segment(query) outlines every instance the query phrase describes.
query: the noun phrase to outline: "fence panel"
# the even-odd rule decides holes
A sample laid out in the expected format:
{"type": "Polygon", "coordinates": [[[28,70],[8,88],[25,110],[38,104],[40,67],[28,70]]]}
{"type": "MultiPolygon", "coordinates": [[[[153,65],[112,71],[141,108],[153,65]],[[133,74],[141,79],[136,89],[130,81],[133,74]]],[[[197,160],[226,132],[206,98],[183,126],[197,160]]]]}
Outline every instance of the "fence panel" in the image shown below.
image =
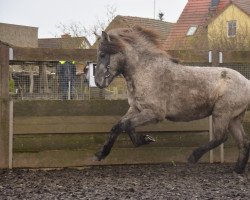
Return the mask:
{"type": "MultiPolygon", "coordinates": [[[[66,68],[55,61],[47,62],[36,61],[36,62],[20,62],[12,62],[10,66],[10,72],[11,76],[10,85],[10,91],[14,99],[29,100],[80,100],[103,99],[127,99],[125,83],[119,84],[117,80],[106,89],[100,89],[96,87],[89,87],[89,85],[86,73],[84,73],[83,67],[82,63],[76,64],[76,67],[70,66],[66,67],[66,68]]],[[[120,77],[118,80],[122,78],[120,77]]]]}

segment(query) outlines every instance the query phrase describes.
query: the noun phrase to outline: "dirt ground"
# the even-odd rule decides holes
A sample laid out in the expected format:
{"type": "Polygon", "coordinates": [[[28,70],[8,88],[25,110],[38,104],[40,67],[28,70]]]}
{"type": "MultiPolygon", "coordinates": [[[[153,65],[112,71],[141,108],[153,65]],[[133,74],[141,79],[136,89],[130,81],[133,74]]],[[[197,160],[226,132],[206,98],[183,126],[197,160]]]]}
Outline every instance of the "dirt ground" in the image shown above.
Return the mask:
{"type": "MultiPolygon", "coordinates": [[[[174,164],[146,165],[134,165],[112,166],[96,166],[80,169],[69,169],[69,168],[57,170],[39,170],[17,169],[11,171],[7,170],[0,170],[0,200],[10,199],[12,200],[19,199],[40,199],[44,200],[51,199],[134,199],[185,199],[189,200],[194,199],[221,199],[250,199],[250,180],[245,177],[240,177],[232,173],[233,164],[198,164],[191,167],[185,164],[174,164]]],[[[246,173],[250,178],[250,173],[246,173]]]]}

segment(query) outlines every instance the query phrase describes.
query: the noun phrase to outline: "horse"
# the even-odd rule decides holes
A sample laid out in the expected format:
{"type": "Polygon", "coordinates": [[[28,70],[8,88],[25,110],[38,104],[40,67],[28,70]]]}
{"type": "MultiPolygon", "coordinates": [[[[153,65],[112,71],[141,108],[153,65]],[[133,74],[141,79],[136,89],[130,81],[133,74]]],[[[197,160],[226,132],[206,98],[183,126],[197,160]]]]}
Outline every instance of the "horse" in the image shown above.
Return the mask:
{"type": "Polygon", "coordinates": [[[100,151],[95,154],[96,159],[99,161],[105,158],[110,152],[119,134],[126,132],[135,146],[138,146],[155,142],[154,138],[148,135],[139,134],[134,131],[136,127],[152,123],[157,123],[165,119],[177,122],[182,121],[186,122],[205,118],[212,115],[213,129],[214,136],[212,140],[205,144],[200,146],[193,151],[188,159],[188,163],[193,164],[197,162],[205,153],[223,143],[227,140],[230,132],[238,144],[239,154],[234,170],[238,174],[243,174],[249,158],[250,145],[250,141],[243,129],[242,123],[244,115],[250,102],[250,84],[249,80],[239,73],[229,68],[215,67],[184,66],[172,59],[162,48],[156,33],[150,30],[138,26],[131,28],[124,28],[114,29],[107,32],[103,31],[99,41],[99,45],[97,51],[97,63],[95,71],[95,83],[100,88],[106,88],[116,76],[121,75],[126,79],[129,108],[126,114],[112,127],[107,140],[100,151]]]}

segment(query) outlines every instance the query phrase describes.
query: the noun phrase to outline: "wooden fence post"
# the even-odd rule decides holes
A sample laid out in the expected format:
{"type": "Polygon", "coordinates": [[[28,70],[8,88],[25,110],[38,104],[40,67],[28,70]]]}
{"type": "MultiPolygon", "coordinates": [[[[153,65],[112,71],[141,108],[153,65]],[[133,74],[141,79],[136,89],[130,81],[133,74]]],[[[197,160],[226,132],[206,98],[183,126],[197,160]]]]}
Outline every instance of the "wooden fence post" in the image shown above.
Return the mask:
{"type": "Polygon", "coordinates": [[[213,50],[212,53],[212,66],[217,66],[215,67],[219,66],[219,50],[213,50]]]}
{"type": "Polygon", "coordinates": [[[5,45],[0,43],[0,168],[8,168],[9,166],[9,47],[5,45]]]}
{"type": "MultiPolygon", "coordinates": [[[[213,138],[213,127],[212,116],[213,115],[209,116],[209,140],[210,142],[213,138]]],[[[210,163],[213,163],[214,161],[214,153],[213,149],[209,151],[210,155],[210,160],[209,158],[210,163]]]]}
{"type": "MultiPolygon", "coordinates": [[[[223,59],[222,55],[223,56],[222,52],[221,52],[218,50],[213,50],[212,53],[212,66],[218,67],[220,63],[223,63],[223,59]]],[[[221,163],[224,163],[224,143],[220,145],[220,159],[221,163]]],[[[211,150],[210,153],[210,163],[214,162],[213,161],[213,150],[211,150]]],[[[210,135],[210,142],[212,139],[212,132],[210,135]]],[[[212,117],[211,119],[211,130],[212,128],[212,117]]]]}

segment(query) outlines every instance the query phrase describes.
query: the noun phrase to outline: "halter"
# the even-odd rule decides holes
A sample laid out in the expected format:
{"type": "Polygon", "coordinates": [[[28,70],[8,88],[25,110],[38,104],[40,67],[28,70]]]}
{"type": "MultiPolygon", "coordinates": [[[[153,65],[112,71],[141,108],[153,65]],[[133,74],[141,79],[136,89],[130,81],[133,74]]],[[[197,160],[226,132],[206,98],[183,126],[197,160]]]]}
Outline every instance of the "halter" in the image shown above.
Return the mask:
{"type": "Polygon", "coordinates": [[[110,77],[111,74],[109,70],[110,69],[110,65],[109,64],[106,66],[105,79],[110,77]],[[107,75],[106,73],[107,71],[107,75]]]}
{"type": "Polygon", "coordinates": [[[108,60],[109,58],[107,65],[104,67],[106,68],[105,77],[104,78],[106,79],[110,77],[111,75],[110,70],[109,72],[110,66],[110,54],[109,56],[108,60]]]}

